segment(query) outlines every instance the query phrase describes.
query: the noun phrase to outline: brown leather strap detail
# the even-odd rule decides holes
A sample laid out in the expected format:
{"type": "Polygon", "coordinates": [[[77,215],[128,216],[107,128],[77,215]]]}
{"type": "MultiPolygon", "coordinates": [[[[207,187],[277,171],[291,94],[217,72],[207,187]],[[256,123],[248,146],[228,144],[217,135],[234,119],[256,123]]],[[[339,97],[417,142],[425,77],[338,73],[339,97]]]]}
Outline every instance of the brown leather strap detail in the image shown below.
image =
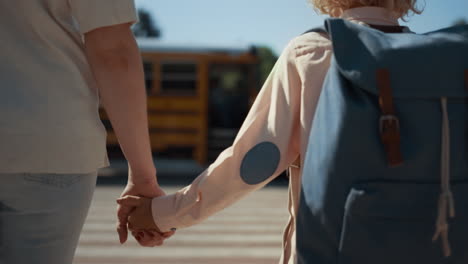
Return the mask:
{"type": "Polygon", "coordinates": [[[383,115],[395,115],[395,110],[394,108],[392,91],[390,84],[390,75],[388,70],[384,69],[378,69],[377,72],[377,83],[379,91],[379,102],[383,115]]]}
{"type": "Polygon", "coordinates": [[[407,27],[399,26],[395,26],[383,25],[379,25],[369,24],[370,27],[383,32],[388,33],[403,33],[406,28],[407,27]]]}
{"type": "Polygon", "coordinates": [[[400,129],[399,120],[396,115],[393,101],[393,97],[390,82],[390,74],[388,70],[384,69],[379,69],[377,72],[377,83],[379,91],[379,102],[382,113],[380,120],[380,129],[381,139],[387,155],[389,166],[394,167],[403,164],[403,160],[401,152],[401,148],[400,129]]]}

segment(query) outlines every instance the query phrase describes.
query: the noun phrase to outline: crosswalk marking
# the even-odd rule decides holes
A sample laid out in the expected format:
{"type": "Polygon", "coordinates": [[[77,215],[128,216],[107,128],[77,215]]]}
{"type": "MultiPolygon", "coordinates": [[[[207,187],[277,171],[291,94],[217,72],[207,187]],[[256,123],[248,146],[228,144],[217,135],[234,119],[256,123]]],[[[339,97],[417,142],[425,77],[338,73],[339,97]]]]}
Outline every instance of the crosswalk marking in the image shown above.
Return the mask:
{"type": "MultiPolygon", "coordinates": [[[[240,229],[236,226],[220,223],[214,224],[210,224],[200,225],[195,225],[186,230],[197,232],[201,231],[205,232],[218,231],[226,231],[233,230],[237,231],[240,229]]],[[[277,234],[277,228],[278,222],[274,225],[266,225],[263,223],[258,222],[253,224],[251,223],[242,225],[241,230],[244,231],[258,231],[262,232],[271,231],[277,234]]],[[[116,227],[111,225],[110,227],[108,223],[87,223],[84,228],[88,232],[110,231],[114,232],[116,227]]],[[[240,221],[239,224],[243,224],[240,221]]],[[[279,225],[284,224],[283,222],[279,225]]]]}
{"type": "MultiPolygon", "coordinates": [[[[195,258],[210,257],[208,258],[227,257],[237,257],[241,256],[246,257],[262,257],[279,256],[280,253],[276,247],[240,247],[206,248],[198,248],[189,252],[187,251],[182,251],[178,248],[172,247],[165,247],[153,248],[149,250],[145,248],[135,247],[137,248],[118,247],[114,247],[114,250],[112,254],[113,257],[125,257],[135,255],[139,257],[149,258],[153,257],[156,261],[158,257],[166,258],[173,257],[190,259],[195,258]]],[[[94,257],[102,255],[102,251],[107,250],[107,247],[80,247],[77,252],[78,255],[84,257],[94,257]]]]}
{"type": "MultiPolygon", "coordinates": [[[[202,223],[195,226],[177,231],[176,235],[166,241],[164,246],[153,248],[142,248],[131,237],[125,245],[118,244],[118,237],[115,231],[115,200],[122,191],[122,187],[97,187],[94,200],[84,227],[76,254],[74,264],[141,264],[150,263],[173,264],[213,264],[217,263],[228,264],[276,264],[281,254],[282,232],[287,221],[287,188],[267,188],[258,191],[229,208],[211,217],[202,223]]],[[[170,193],[179,188],[168,188],[165,192],[170,193]]]]}
{"type": "MultiPolygon", "coordinates": [[[[281,240],[278,240],[278,234],[263,234],[259,235],[251,234],[225,234],[221,232],[217,234],[190,234],[178,232],[178,237],[174,236],[171,240],[176,241],[181,240],[193,242],[205,242],[209,241],[214,242],[222,242],[226,241],[233,242],[240,242],[244,241],[246,242],[257,241],[260,243],[265,242],[276,241],[281,242],[281,240]]],[[[117,240],[117,234],[101,234],[83,233],[80,240],[81,242],[100,241],[105,241],[111,243],[117,240]]]]}

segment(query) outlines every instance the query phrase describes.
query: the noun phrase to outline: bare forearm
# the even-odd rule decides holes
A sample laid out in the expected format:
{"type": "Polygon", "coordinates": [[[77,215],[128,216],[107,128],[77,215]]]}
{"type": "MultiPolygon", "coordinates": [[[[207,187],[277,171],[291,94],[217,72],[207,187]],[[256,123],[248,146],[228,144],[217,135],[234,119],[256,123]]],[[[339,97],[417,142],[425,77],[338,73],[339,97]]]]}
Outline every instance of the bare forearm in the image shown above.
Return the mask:
{"type": "Polygon", "coordinates": [[[86,53],[98,85],[102,103],[108,115],[125,156],[131,169],[130,177],[136,177],[129,180],[138,181],[147,181],[150,177],[154,178],[156,171],[152,159],[148,129],[146,93],[145,90],[144,78],[141,59],[139,51],[135,41],[129,30],[122,29],[118,34],[120,38],[109,39],[110,45],[105,47],[106,43],[97,43],[102,41],[106,36],[97,37],[97,41],[91,37],[86,39],[86,53]]]}

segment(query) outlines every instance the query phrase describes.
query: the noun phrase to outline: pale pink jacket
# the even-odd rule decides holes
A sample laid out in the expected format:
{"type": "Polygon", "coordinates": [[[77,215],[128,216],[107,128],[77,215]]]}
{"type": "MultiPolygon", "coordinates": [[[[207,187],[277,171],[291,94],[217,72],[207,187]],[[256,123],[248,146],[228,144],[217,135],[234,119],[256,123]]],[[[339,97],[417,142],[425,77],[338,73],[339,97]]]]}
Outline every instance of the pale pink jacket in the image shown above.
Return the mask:
{"type": "MultiPolygon", "coordinates": [[[[194,225],[242,198],[251,192],[261,188],[288,168],[290,170],[289,205],[290,218],[284,231],[283,252],[280,264],[295,263],[295,220],[298,209],[302,171],[300,166],[305,155],[309,132],[313,121],[314,114],[324,79],[329,67],[332,54],[331,43],[326,36],[316,33],[308,33],[293,39],[280,57],[258,96],[236,138],[232,146],[225,150],[212,165],[194,180],[192,184],[173,194],[153,199],[152,204],[153,218],[161,231],[168,231],[172,228],[181,228],[194,225]],[[240,166],[247,152],[261,142],[271,142],[279,148],[281,156],[276,172],[265,181],[256,185],[248,185],[240,178],[240,166]]],[[[348,10],[343,14],[342,18],[361,24],[398,25],[398,20],[386,9],[374,7],[365,7],[348,10]]]]}

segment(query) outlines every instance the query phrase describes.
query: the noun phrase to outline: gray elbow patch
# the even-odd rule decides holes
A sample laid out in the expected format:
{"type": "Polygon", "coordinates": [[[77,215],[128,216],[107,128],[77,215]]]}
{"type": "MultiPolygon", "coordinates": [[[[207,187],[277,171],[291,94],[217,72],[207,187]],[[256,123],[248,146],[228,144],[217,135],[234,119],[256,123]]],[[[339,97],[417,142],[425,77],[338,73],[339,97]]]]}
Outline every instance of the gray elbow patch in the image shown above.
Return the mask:
{"type": "Polygon", "coordinates": [[[266,180],[272,176],[277,169],[280,161],[280,156],[281,156],[279,148],[274,144],[270,142],[263,142],[258,144],[248,151],[242,161],[240,169],[240,176],[244,182],[250,185],[258,184],[266,180]]]}

